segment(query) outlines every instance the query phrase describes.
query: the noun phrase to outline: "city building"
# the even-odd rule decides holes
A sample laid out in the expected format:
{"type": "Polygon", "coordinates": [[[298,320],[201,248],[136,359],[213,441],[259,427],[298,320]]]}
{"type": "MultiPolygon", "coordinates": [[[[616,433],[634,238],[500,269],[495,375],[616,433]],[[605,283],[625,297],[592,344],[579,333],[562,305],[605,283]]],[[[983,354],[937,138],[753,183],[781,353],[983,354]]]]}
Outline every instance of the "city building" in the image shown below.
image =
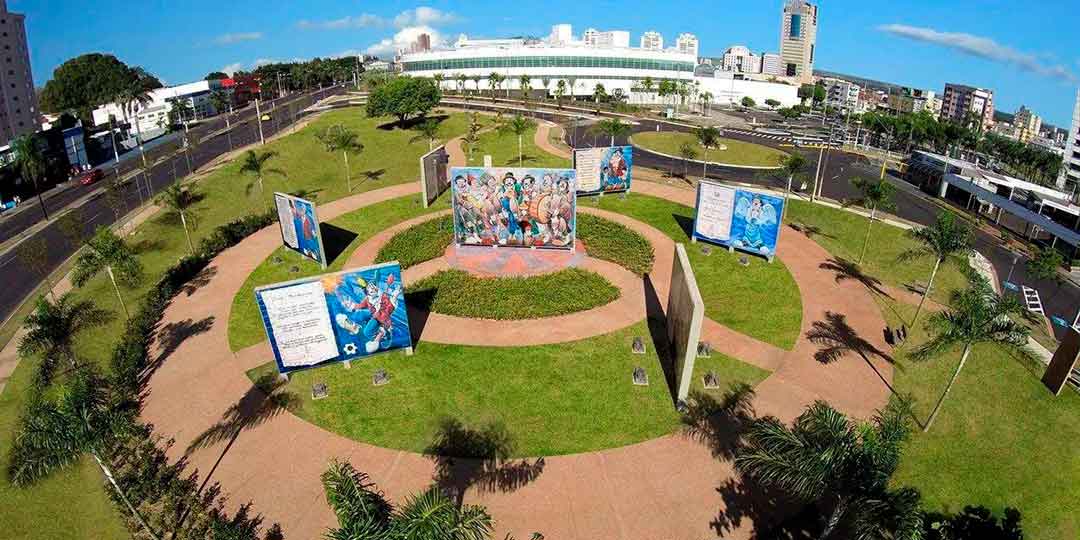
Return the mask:
{"type": "Polygon", "coordinates": [[[425,33],[422,33],[418,35],[416,40],[411,44],[410,52],[423,52],[431,49],[431,39],[429,34],[425,33]]]}
{"type": "Polygon", "coordinates": [[[1071,126],[1065,137],[1065,152],[1061,171],[1057,183],[1058,187],[1064,189],[1070,184],[1076,185],[1080,184],[1080,90],[1078,90],[1076,103],[1074,108],[1071,126]]]}
{"type": "Polygon", "coordinates": [[[590,28],[585,31],[583,38],[585,46],[601,48],[629,48],[629,32],[625,31],[600,31],[590,28]]]}
{"type": "Polygon", "coordinates": [[[979,124],[984,129],[989,129],[993,124],[994,107],[993,102],[993,91],[969,86],[949,83],[945,85],[945,89],[942,99],[942,105],[940,119],[944,121],[952,121],[967,125],[972,123],[979,124]]]}
{"type": "Polygon", "coordinates": [[[626,47],[605,47],[596,45],[600,31],[587,32],[591,39],[564,43],[517,40],[460,40],[455,47],[402,55],[398,60],[405,75],[423,77],[444,76],[444,86],[450,88],[458,74],[467,76],[466,90],[488,90],[490,75],[495,72],[504,79],[498,88],[502,90],[520,90],[520,77],[529,76],[531,91],[551,94],[561,79],[568,84],[567,97],[593,97],[597,85],[603,85],[606,95],[621,95],[631,103],[663,104],[656,92],[656,85],[663,81],[683,81],[692,85],[699,95],[709,91],[714,105],[737,103],[745,96],[763,104],[766,99],[775,99],[785,106],[798,104],[797,85],[748,80],[740,74],[708,71],[695,76],[698,56],[673,49],[656,50],[626,47]],[[651,79],[654,85],[651,94],[640,91],[641,81],[651,79]],[[472,77],[480,77],[479,84],[472,77]]]}
{"type": "Polygon", "coordinates": [[[1016,130],[1016,138],[1021,142],[1028,143],[1039,136],[1042,126],[1042,118],[1022,105],[1014,116],[1013,125],[1016,130]]]}
{"type": "Polygon", "coordinates": [[[653,31],[645,31],[640,38],[640,48],[648,50],[663,50],[664,46],[664,38],[659,32],[653,31]]]}
{"type": "Polygon", "coordinates": [[[723,70],[742,73],[748,73],[757,74],[762,72],[762,57],[754,54],[746,47],[741,45],[736,45],[728,49],[724,54],[721,66],[723,70]]]}
{"type": "Polygon", "coordinates": [[[108,126],[110,117],[116,122],[123,122],[125,118],[131,123],[131,131],[141,131],[147,138],[163,131],[169,120],[168,116],[176,101],[186,101],[193,112],[195,120],[208,117],[217,114],[211,100],[211,93],[226,86],[219,80],[204,80],[177,86],[156,89],[149,93],[149,100],[145,103],[134,103],[126,112],[120,104],[110,103],[97,108],[92,112],[94,124],[98,126],[108,126]]]}
{"type": "Polygon", "coordinates": [[[0,145],[7,145],[10,140],[20,135],[36,132],[38,128],[38,112],[25,28],[25,15],[18,13],[12,13],[7,10],[6,0],[0,0],[0,44],[3,48],[2,57],[4,61],[0,70],[0,145]]]}
{"type": "Polygon", "coordinates": [[[812,83],[818,20],[818,7],[805,0],[787,0],[784,5],[782,13],[780,45],[781,69],[781,75],[788,77],[800,83],[812,83]]]}
{"type": "Polygon", "coordinates": [[[682,33],[677,37],[676,44],[676,48],[679,53],[690,55],[696,58],[699,56],[699,40],[694,34],[688,33],[682,33]]]}
{"type": "Polygon", "coordinates": [[[927,111],[934,115],[935,109],[940,111],[940,107],[936,105],[938,99],[935,91],[903,87],[899,91],[888,93],[883,108],[895,114],[903,114],[918,113],[923,111],[927,111]]]}
{"type": "Polygon", "coordinates": [[[778,76],[782,75],[782,64],[780,55],[775,53],[764,53],[762,56],[762,74],[772,76],[778,76]]]}
{"type": "Polygon", "coordinates": [[[554,45],[567,44],[573,42],[572,25],[568,24],[558,24],[553,26],[548,42],[554,45]]]}
{"type": "Polygon", "coordinates": [[[833,78],[823,78],[821,82],[825,89],[826,93],[826,105],[831,108],[846,112],[858,112],[860,109],[860,97],[862,89],[860,85],[845,80],[833,78]]]}

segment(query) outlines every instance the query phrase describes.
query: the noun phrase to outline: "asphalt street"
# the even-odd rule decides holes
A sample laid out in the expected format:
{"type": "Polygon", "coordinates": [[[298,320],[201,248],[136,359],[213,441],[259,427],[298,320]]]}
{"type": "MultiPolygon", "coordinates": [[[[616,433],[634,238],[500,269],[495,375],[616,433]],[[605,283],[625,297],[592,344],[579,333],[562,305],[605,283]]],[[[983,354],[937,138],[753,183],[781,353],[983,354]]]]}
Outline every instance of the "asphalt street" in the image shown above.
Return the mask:
{"type": "MultiPolygon", "coordinates": [[[[224,114],[213,118],[191,129],[191,139],[195,141],[189,153],[181,152],[174,154],[182,146],[181,139],[161,145],[147,153],[147,161],[153,163],[149,175],[139,174],[125,185],[125,205],[122,216],[170,184],[232,149],[255,143],[259,140],[258,124],[254,121],[256,108],[252,105],[231,115],[229,119],[232,129],[227,131],[224,114]]],[[[83,233],[88,236],[99,226],[114,224],[117,218],[103,196],[104,181],[90,186],[74,186],[46,200],[46,206],[52,214],[84,197],[91,197],[76,209],[84,228],[83,233]]],[[[5,320],[40,282],[43,276],[32,272],[16,255],[17,249],[0,256],[0,272],[4,286],[0,288],[0,321],[5,320]]],[[[310,93],[289,95],[260,104],[261,113],[271,115],[271,120],[262,122],[263,136],[269,138],[304,116],[303,110],[319,99],[344,92],[342,87],[336,86],[310,93]]],[[[26,241],[44,240],[47,250],[47,266],[50,272],[71,256],[79,246],[72,242],[53,219],[45,226],[31,235],[26,241]]],[[[42,216],[35,200],[23,202],[32,206],[0,222],[0,242],[38,223],[42,216]]],[[[120,163],[120,177],[141,167],[141,161],[137,158],[120,163]]],[[[115,173],[109,169],[106,181],[115,173]]]]}

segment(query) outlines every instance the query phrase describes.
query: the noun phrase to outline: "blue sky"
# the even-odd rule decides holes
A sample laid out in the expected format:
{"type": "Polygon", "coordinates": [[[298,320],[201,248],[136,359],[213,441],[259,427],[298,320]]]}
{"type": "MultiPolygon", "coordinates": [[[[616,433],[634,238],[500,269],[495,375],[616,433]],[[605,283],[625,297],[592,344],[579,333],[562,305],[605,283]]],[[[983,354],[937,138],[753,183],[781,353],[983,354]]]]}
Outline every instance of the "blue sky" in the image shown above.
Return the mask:
{"type": "MultiPolygon", "coordinates": [[[[634,44],[642,31],[656,29],[671,42],[680,31],[698,34],[704,55],[720,55],[729,45],[744,44],[756,51],[776,51],[781,0],[754,0],[741,2],[685,1],[579,1],[547,0],[537,3],[490,1],[412,3],[309,0],[300,2],[236,0],[147,0],[140,2],[109,0],[8,0],[10,10],[26,14],[35,83],[41,86],[62,61],[85,52],[109,52],[129,63],[143,66],[170,84],[201,78],[209,71],[230,67],[250,68],[258,62],[392,49],[394,39],[405,40],[425,26],[449,41],[460,33],[478,36],[546,35],[553,23],[573,23],[577,35],[587,27],[630,30],[634,44]]],[[[1080,76],[1080,45],[1074,0],[1017,1],[1013,0],[917,0],[882,2],[822,0],[816,67],[940,91],[947,81],[994,88],[998,110],[1013,111],[1024,103],[1058,126],[1069,123],[1080,76]]]]}

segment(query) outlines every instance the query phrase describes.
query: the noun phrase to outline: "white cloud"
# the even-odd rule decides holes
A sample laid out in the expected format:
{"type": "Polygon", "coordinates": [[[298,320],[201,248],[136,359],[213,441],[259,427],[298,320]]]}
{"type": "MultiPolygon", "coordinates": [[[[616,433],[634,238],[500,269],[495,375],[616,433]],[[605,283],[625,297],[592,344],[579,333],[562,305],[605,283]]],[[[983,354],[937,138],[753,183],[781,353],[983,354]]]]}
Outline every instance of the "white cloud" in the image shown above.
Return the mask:
{"type": "Polygon", "coordinates": [[[252,41],[262,39],[263,35],[261,32],[245,32],[241,33],[227,33],[218,36],[213,40],[215,44],[224,45],[232,44],[247,41],[252,41]]]}
{"type": "Polygon", "coordinates": [[[279,62],[276,59],[260,58],[255,60],[252,64],[252,69],[257,68],[261,66],[271,64],[279,62]]]}
{"type": "Polygon", "coordinates": [[[879,25],[878,30],[897,36],[942,46],[976,57],[1016,67],[1023,70],[1067,82],[1076,82],[1079,78],[1062,64],[1046,64],[1035,54],[1022,52],[1009,46],[1000,44],[990,38],[964,33],[942,32],[929,28],[916,27],[898,24],[879,25]]]}
{"type": "Polygon", "coordinates": [[[302,20],[297,23],[297,26],[302,29],[318,30],[316,29],[329,30],[365,28],[379,28],[387,26],[387,21],[381,17],[371,14],[366,13],[356,16],[348,16],[337,19],[322,21],[316,21],[302,20]]]}
{"type": "Polygon", "coordinates": [[[243,63],[237,62],[238,63],[227,64],[218,70],[227,74],[231,77],[235,72],[243,70],[244,66],[243,63]]]}
{"type": "Polygon", "coordinates": [[[390,26],[401,29],[417,26],[430,26],[435,27],[459,22],[461,19],[453,13],[446,12],[433,8],[423,6],[403,11],[391,19],[387,19],[367,12],[356,16],[346,16],[341,18],[322,21],[301,20],[297,24],[298,28],[308,30],[334,30],[372,28],[382,28],[390,26]]]}
{"type": "Polygon", "coordinates": [[[433,8],[421,6],[411,10],[406,10],[398,14],[394,19],[394,23],[395,27],[403,29],[408,27],[417,26],[439,26],[451,24],[460,21],[456,15],[433,8]]]}
{"type": "Polygon", "coordinates": [[[427,26],[413,26],[404,28],[397,32],[393,37],[384,39],[368,47],[365,51],[366,54],[373,55],[387,55],[395,53],[397,50],[408,48],[417,38],[421,34],[429,34],[432,47],[444,45],[444,39],[440,33],[432,28],[427,26]]]}

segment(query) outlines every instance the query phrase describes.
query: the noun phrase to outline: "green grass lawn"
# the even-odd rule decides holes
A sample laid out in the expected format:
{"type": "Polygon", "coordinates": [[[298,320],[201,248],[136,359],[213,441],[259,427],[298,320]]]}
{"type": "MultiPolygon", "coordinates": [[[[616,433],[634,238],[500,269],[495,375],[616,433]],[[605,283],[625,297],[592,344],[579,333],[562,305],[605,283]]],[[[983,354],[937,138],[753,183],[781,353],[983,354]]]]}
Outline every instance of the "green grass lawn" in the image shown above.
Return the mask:
{"type": "Polygon", "coordinates": [[[445,253],[446,249],[453,240],[453,216],[448,215],[415,225],[393,236],[379,251],[375,259],[377,263],[393,261],[398,261],[404,269],[441,256],[445,253]]]}
{"type": "Polygon", "coordinates": [[[408,286],[407,304],[425,306],[432,312],[462,317],[506,320],[533,319],[586,311],[616,301],[620,295],[620,290],[598,274],[577,268],[570,268],[553,273],[526,277],[479,278],[460,270],[441,271],[408,286]]]}
{"type": "MultiPolygon", "coordinates": [[[[788,155],[784,152],[762,145],[721,137],[720,144],[726,146],[725,151],[715,148],[708,150],[708,162],[744,166],[769,167],[777,166],[779,161],[788,155]]],[[[698,153],[695,159],[705,160],[705,149],[699,144],[696,136],[690,133],[668,131],[654,132],[640,132],[633,135],[632,143],[640,147],[676,157],[680,156],[680,148],[684,142],[690,142],[698,153]]]]}
{"type": "MultiPolygon", "coordinates": [[[[1076,449],[1080,435],[1080,393],[1069,387],[1056,398],[1039,382],[1045,367],[1013,357],[1005,350],[992,346],[977,346],[973,352],[929,433],[916,432],[907,445],[894,484],[918,487],[928,509],[955,512],[967,505],[984,505],[999,515],[1007,505],[1022,511],[1025,537],[1037,540],[1080,537],[1080,452],[1076,449]]],[[[921,326],[909,330],[909,341],[896,352],[895,386],[900,393],[912,396],[917,417],[925,420],[960,360],[960,350],[953,350],[932,361],[917,362],[909,359],[906,353],[927,337],[921,326]]],[[[891,325],[899,324],[901,315],[909,321],[915,306],[893,302],[882,310],[891,325]]]]}
{"type": "Polygon", "coordinates": [[[644,275],[651,270],[655,259],[653,247],[648,240],[638,233],[618,223],[589,214],[581,213],[577,215],[577,238],[584,242],[588,256],[615,263],[639,275],[644,275]]]}
{"type": "Polygon", "coordinates": [[[519,166],[519,156],[518,137],[510,133],[505,133],[497,129],[481,133],[479,141],[468,159],[469,166],[482,166],[484,162],[483,155],[491,155],[493,167],[524,167],[571,168],[571,160],[546,153],[535,145],[534,140],[537,128],[534,124],[521,138],[522,162],[519,166]]]}
{"type": "MultiPolygon", "coordinates": [[[[432,442],[439,419],[452,417],[474,427],[494,421],[503,423],[512,435],[515,456],[542,456],[575,453],[627,445],[665,435],[681,427],[644,322],[615,333],[565,344],[520,348],[469,347],[420,343],[412,357],[397,353],[381,354],[353,364],[350,370],[336,364],[294,373],[286,388],[303,399],[297,414],[310,422],[350,438],[388,448],[421,451],[432,442]],[[650,386],[632,386],[631,375],[636,366],[644,367],[649,376],[650,386]],[[326,382],[330,397],[313,402],[309,390],[314,382],[326,382]],[[648,344],[647,355],[633,355],[629,347],[634,336],[643,336],[648,344]],[[386,368],[392,379],[386,386],[374,387],[371,382],[374,370],[386,368]]],[[[697,381],[706,369],[716,369],[725,383],[742,382],[753,385],[761,381],[768,373],[737,361],[716,356],[698,363],[697,381]]],[[[272,363],[248,372],[252,378],[275,369],[272,363]]]]}
{"type": "Polygon", "coordinates": [[[772,264],[759,257],[749,257],[749,266],[744,267],[738,263],[739,256],[714,247],[710,255],[704,255],[698,244],[690,245],[690,233],[695,209],[658,198],[632,193],[625,199],[618,197],[601,197],[581,204],[599,204],[599,208],[623,214],[653,226],[678,242],[684,243],[706,308],[706,316],[732,329],[764,342],[791,350],[801,330],[802,305],[798,286],[782,262],[782,253],[772,264]]]}
{"type": "MultiPolygon", "coordinates": [[[[239,174],[240,162],[228,162],[198,183],[204,197],[194,208],[199,226],[191,233],[195,243],[219,225],[270,205],[274,190],[303,193],[323,204],[346,195],[343,166],[339,156],[326,153],[313,134],[339,122],[355,131],[366,148],[360,155],[351,157],[355,193],[418,179],[419,157],[428,151],[427,141],[414,139],[414,131],[384,128],[389,119],[366,119],[360,107],[327,112],[305,129],[267,144],[263,149],[279,152],[267,165],[285,171],[287,179],[268,175],[262,195],[251,185],[253,178],[239,174]]],[[[3,476],[0,483],[0,536],[16,538],[120,538],[128,536],[110,504],[102,495],[100,473],[87,461],[35,487],[15,491],[3,476]]],[[[141,287],[124,291],[125,302],[135,307],[159,276],[188,250],[177,219],[161,213],[140,226],[128,240],[136,248],[147,275],[141,287]]],[[[0,469],[5,467],[15,419],[23,407],[35,364],[26,360],[17,367],[0,399],[0,469]]],[[[77,350],[84,359],[104,364],[123,329],[122,316],[108,325],[78,338],[77,350]]],[[[78,297],[93,299],[98,306],[118,314],[122,311],[104,274],[75,292],[78,297]]],[[[441,141],[465,133],[466,116],[455,113],[440,124],[441,141]]],[[[257,339],[264,339],[260,325],[257,339]]]]}

